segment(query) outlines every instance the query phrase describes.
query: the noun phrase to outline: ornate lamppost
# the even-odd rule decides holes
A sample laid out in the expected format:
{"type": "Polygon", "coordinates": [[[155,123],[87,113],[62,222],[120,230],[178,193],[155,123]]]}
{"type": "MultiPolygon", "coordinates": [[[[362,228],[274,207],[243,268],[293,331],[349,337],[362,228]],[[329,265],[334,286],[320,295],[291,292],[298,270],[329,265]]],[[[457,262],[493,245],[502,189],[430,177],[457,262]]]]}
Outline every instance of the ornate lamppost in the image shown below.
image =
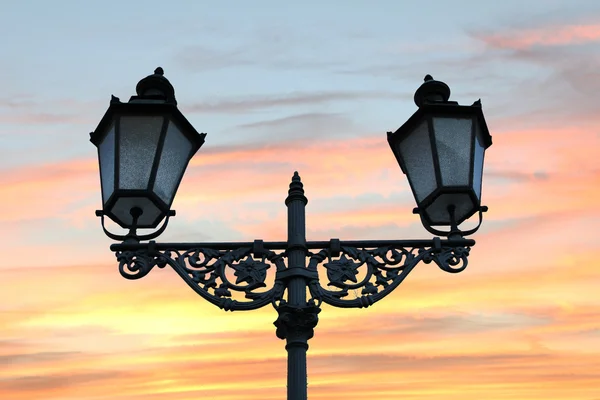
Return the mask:
{"type": "Polygon", "coordinates": [[[139,279],[156,267],[170,266],[202,298],[227,311],[249,311],[271,304],[279,314],[275,324],[277,337],[285,340],[288,354],[288,400],[307,400],[307,377],[306,354],[323,302],[335,307],[354,308],[368,307],[391,293],[420,262],[428,264],[433,262],[446,272],[456,273],[466,269],[470,249],[476,241],[464,238],[478,230],[487,207],[480,204],[484,152],[492,143],[479,101],[468,107],[449,100],[450,88],[428,75],[414,95],[418,110],[395,132],[388,132],[388,142],[409,182],[418,206],[412,211],[419,215],[425,228],[436,236],[431,240],[411,240],[307,241],[305,235],[305,207],[307,202],[300,176],[294,173],[285,202],[288,209],[288,241],[270,242],[157,243],[153,241],[166,229],[169,219],[176,214],[170,207],[189,160],[203,144],[206,135],[197,132],[177,108],[173,87],[163,75],[163,68],[157,68],[154,74],[142,79],[136,87],[137,94],[126,103],[113,96],[108,109],[90,139],[98,148],[103,208],[97,212],[107,237],[120,242],[110,246],[119,263],[119,271],[126,279],[139,279]],[[123,235],[113,234],[105,226],[105,216],[129,231],[123,235]],[[480,221],[475,228],[465,231],[458,228],[461,223],[476,214],[480,221]],[[274,284],[269,289],[266,284],[267,269],[275,267],[274,284]],[[142,229],[157,229],[145,235],[137,232],[142,229]],[[232,292],[243,294],[244,300],[235,299],[232,292]],[[350,296],[359,289],[360,295],[350,296]]]}

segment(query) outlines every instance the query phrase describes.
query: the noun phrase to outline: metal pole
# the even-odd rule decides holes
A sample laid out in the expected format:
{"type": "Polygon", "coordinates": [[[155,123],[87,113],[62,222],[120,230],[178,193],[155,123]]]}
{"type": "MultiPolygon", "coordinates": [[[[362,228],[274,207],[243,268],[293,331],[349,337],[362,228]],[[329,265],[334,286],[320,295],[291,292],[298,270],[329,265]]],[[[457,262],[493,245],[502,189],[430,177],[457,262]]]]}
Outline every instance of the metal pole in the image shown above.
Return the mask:
{"type": "Polygon", "coordinates": [[[286,348],[288,355],[287,400],[307,400],[307,374],[306,353],[308,349],[308,340],[313,336],[313,329],[317,322],[317,312],[314,306],[308,305],[306,300],[307,284],[306,279],[303,273],[306,268],[306,258],[307,252],[305,232],[305,207],[307,202],[299,175],[295,171],[285,203],[288,209],[288,235],[287,250],[289,277],[286,282],[287,288],[287,301],[282,301],[278,308],[279,318],[275,323],[278,337],[286,340],[286,348]]]}
{"type": "MultiPolygon", "coordinates": [[[[305,206],[307,202],[299,175],[295,172],[291,182],[286,204],[288,208],[288,268],[306,268],[305,206]]],[[[307,400],[307,376],[306,353],[308,349],[308,338],[303,334],[294,334],[287,337],[286,349],[288,353],[288,400],[307,400]]],[[[304,277],[294,277],[289,280],[288,287],[288,305],[292,307],[304,307],[306,303],[306,283],[304,277]]]]}

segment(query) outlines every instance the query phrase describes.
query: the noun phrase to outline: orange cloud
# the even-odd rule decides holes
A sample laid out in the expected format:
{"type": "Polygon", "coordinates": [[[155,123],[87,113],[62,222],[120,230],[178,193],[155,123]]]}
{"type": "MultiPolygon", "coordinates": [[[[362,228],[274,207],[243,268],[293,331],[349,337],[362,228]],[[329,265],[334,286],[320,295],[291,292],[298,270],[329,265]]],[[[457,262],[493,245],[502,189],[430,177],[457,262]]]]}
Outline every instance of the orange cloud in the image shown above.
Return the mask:
{"type": "Polygon", "coordinates": [[[3,199],[3,207],[0,213],[0,221],[7,222],[16,222],[39,219],[54,218],[70,213],[74,204],[88,197],[92,190],[99,190],[99,185],[95,176],[97,170],[94,161],[90,160],[76,160],[31,166],[2,171],[0,175],[0,195],[3,199]]]}

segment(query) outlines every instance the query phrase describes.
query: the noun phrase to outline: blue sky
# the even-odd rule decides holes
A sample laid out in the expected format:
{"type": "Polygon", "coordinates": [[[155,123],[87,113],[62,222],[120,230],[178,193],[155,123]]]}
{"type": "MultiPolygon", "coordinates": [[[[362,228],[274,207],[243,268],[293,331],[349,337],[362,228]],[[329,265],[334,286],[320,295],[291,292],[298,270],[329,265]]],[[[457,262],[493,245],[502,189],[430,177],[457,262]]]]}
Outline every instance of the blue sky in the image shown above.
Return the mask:
{"type": "Polygon", "coordinates": [[[210,145],[249,143],[272,133],[240,132],[239,126],[272,122],[306,115],[314,117],[311,125],[305,120],[300,128],[306,136],[315,123],[334,135],[362,135],[396,129],[413,111],[412,94],[427,72],[449,83],[457,100],[467,102],[482,96],[490,120],[519,112],[527,98],[540,99],[533,93],[514,93],[524,75],[539,82],[545,67],[492,52],[479,37],[488,33],[540,27],[569,19],[585,23],[600,6],[592,1],[550,1],[506,2],[494,4],[478,1],[429,2],[389,1],[330,1],[287,3],[256,0],[251,6],[232,1],[127,2],[25,1],[6,6],[0,18],[0,33],[3,55],[0,66],[4,79],[1,115],[4,121],[2,131],[3,167],[41,159],[56,159],[60,156],[44,150],[61,147],[61,156],[88,157],[91,149],[79,138],[95,127],[112,93],[127,100],[139,79],[160,64],[174,85],[181,108],[199,130],[208,132],[210,145]],[[277,106],[281,99],[289,99],[287,105],[277,106]],[[30,150],[17,156],[14,150],[30,150]]]}

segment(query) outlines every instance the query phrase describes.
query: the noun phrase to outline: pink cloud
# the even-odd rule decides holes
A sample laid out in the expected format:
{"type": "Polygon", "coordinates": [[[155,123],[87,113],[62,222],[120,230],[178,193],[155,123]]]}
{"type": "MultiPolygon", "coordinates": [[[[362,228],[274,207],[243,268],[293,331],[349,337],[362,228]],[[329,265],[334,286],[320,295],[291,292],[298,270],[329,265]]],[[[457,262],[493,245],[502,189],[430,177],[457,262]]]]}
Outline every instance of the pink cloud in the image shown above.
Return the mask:
{"type": "Polygon", "coordinates": [[[600,40],[600,25],[594,24],[581,25],[551,26],[541,28],[523,29],[496,34],[486,35],[479,36],[484,42],[492,47],[504,49],[522,50],[537,46],[558,46],[582,44],[592,42],[596,42],[600,40]]]}

